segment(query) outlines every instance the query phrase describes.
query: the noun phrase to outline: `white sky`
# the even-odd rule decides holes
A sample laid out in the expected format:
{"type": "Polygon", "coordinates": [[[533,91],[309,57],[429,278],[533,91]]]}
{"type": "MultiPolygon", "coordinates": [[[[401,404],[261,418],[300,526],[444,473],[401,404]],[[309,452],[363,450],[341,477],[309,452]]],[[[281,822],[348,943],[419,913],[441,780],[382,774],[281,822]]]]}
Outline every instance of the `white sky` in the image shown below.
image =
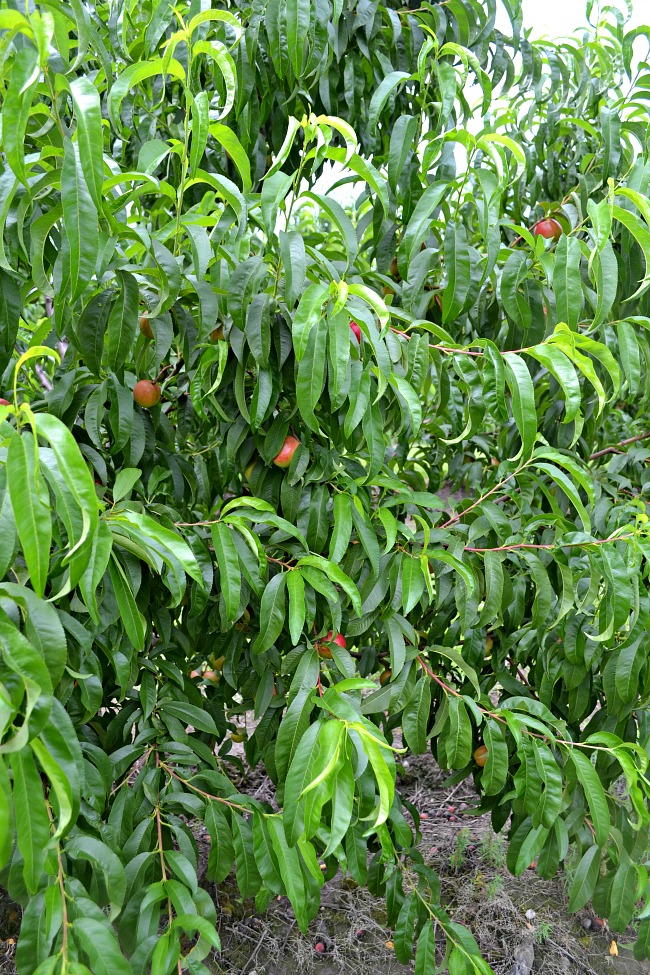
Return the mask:
{"type": "MultiPolygon", "coordinates": [[[[523,0],[523,23],[526,28],[532,28],[534,37],[548,36],[557,37],[569,34],[586,23],[586,0],[523,0]]],[[[633,16],[627,28],[650,22],[650,0],[633,0],[633,16]]],[[[507,29],[508,21],[504,10],[500,5],[497,20],[497,26],[507,29]]],[[[618,5],[624,12],[625,8],[624,0],[619,0],[618,5]]],[[[614,5],[617,0],[610,0],[614,5]]]]}

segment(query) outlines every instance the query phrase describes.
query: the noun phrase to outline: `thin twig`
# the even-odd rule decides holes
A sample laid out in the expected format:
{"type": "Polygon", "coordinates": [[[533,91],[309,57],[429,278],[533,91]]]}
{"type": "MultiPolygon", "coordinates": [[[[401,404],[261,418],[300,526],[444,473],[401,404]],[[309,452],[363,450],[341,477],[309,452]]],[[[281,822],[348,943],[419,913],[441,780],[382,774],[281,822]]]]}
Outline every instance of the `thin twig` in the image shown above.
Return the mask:
{"type": "Polygon", "coordinates": [[[650,431],[621,441],[614,446],[610,446],[591,454],[589,459],[593,460],[605,455],[612,453],[623,453],[618,448],[626,446],[636,442],[644,440],[650,437],[650,431]]]}

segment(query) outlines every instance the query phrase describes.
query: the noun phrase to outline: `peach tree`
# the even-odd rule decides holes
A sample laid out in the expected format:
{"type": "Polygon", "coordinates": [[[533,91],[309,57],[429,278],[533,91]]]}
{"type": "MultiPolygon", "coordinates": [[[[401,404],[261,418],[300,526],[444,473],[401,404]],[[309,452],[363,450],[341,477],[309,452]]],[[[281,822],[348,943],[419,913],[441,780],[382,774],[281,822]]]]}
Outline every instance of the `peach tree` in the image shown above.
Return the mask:
{"type": "Polygon", "coordinates": [[[629,29],[625,11],[588,4],[589,27],[566,41],[531,41],[517,0],[404,4],[371,0],[234,0],[218,9],[201,0],[113,3],[3,0],[0,6],[0,392],[0,883],[24,910],[17,955],[18,975],[202,975],[218,942],[215,905],[199,875],[198,831],[210,834],[207,878],[219,884],[233,872],[242,896],[262,911],[274,896],[288,896],[302,930],[317,914],[321,886],[341,870],[385,900],[398,961],[415,960],[415,972],[490,973],[473,937],[441,903],[438,879],[419,851],[419,811],[399,795],[399,758],[429,750],[454,781],[474,777],[478,805],[508,837],[508,869],[551,878],[571,855],[570,908],[592,907],[620,934],[635,920],[634,954],[650,957],[650,904],[647,898],[650,597],[648,588],[650,237],[647,28],[629,29]],[[261,766],[276,790],[273,805],[237,789],[246,768],[261,766]]]}

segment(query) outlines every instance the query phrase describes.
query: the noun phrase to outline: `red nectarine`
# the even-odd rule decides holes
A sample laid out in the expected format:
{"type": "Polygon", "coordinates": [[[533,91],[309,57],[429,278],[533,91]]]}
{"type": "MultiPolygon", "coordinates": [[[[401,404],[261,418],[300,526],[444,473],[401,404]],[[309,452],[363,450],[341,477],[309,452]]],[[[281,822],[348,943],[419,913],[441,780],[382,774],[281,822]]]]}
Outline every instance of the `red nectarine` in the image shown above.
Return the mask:
{"type": "Polygon", "coordinates": [[[135,386],[133,392],[135,402],[142,407],[150,407],[154,406],[160,401],[161,395],[159,386],[154,382],[145,379],[138,382],[135,386]]]}
{"type": "Polygon", "coordinates": [[[273,463],[280,468],[285,469],[289,467],[294,454],[300,443],[298,439],[292,436],[287,436],[281,449],[273,460],[273,463]]]}
{"type": "Polygon", "coordinates": [[[547,239],[551,239],[557,241],[563,233],[563,229],[560,223],[556,219],[548,217],[539,221],[534,225],[532,232],[535,236],[540,235],[547,239]]]}

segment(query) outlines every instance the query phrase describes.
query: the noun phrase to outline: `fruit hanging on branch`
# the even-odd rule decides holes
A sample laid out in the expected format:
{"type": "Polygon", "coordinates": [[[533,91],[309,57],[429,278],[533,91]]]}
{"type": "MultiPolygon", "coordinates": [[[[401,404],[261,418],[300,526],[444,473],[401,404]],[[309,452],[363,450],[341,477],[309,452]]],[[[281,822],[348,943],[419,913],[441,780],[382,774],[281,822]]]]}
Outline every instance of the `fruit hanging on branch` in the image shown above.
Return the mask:
{"type": "Polygon", "coordinates": [[[273,459],[273,463],[278,467],[282,469],[288,468],[298,447],[300,446],[300,442],[295,436],[287,436],[282,447],[278,453],[273,459]]]}
{"type": "Polygon", "coordinates": [[[564,232],[563,228],[559,221],[551,217],[547,217],[537,222],[533,227],[532,231],[535,236],[540,236],[555,241],[559,240],[564,232]]]}
{"type": "Polygon", "coordinates": [[[158,404],[161,398],[161,390],[157,383],[144,379],[137,382],[134,387],[133,396],[136,403],[142,407],[150,408],[158,404]]]}

